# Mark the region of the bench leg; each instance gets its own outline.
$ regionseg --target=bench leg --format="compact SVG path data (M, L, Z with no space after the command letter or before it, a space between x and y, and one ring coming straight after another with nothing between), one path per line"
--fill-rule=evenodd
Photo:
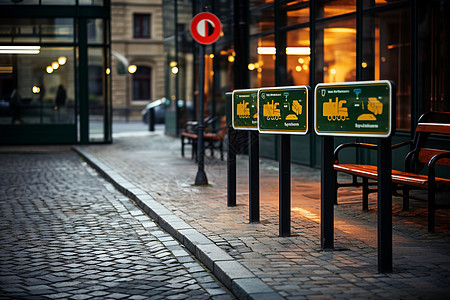
M362 210L364 211L368 211L368 201L369 193L368 178L362 178L363 183L362 184L362 192L363 196L362 203Z
M194 161L197 161L197 149L198 139L192 139L192 149L191 158L196 160Z
M181 154L183 158L184 156L184 150L185 142L184 138L186 137L182 136L181 137L181 145L182 143L181 148Z
M435 213L436 209L435 198L435 189L429 186L428 193L428 231L431 232L435 232Z
M409 187L405 186L403 188L403 196L402 194L403 202L403 211L408 211L409 209Z
M222 162L224 160L223 151L223 142L221 139L220 144L219 148L220 146L220 152Z

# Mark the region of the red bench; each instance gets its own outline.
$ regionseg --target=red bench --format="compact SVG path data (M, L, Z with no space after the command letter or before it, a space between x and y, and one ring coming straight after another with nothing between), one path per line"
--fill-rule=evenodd
M407 155L405 159L405 171L392 170L393 191L402 191L403 201L403 209L408 211L409 207L410 190L417 189L428 190L428 231L433 232L435 225L435 211L440 208L450 208L450 204L436 204L436 192L443 191L450 192L450 178L440 177L436 177L436 165L450 167L450 151L442 149L435 149L426 147L426 143L430 135L437 135L448 140L450 133L450 113L442 112L430 112L421 116L418 123L413 141L393 145L392 149L408 144L412 145L412 150ZM368 193L377 191L368 187L375 182L369 182L369 179L376 181L378 177L377 167L373 165L349 164L340 164L338 159L339 153L342 149L350 147L356 147L370 149L377 149L377 145L362 143L347 143L339 146L335 149L334 156L334 170L337 172L344 172L353 176L353 181L350 183L340 183L336 182L336 189L345 186L362 186L363 190L363 209L367 209ZM357 181L358 176L362 178L362 184ZM450 175L448 171L446 175Z

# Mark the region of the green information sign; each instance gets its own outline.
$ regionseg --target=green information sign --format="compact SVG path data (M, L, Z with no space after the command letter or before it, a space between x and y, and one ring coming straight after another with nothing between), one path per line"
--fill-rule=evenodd
M314 109L315 119L315 131L319 135L366 137L388 137L393 133L392 118L393 90L393 84L389 81L370 81L364 82L335 83L317 84L315 91L315 105Z
M288 134L296 134L303 135L307 134L309 129L308 125L309 117L308 113L309 109L308 105L310 92L310 88L306 86L293 86L291 87L283 87L261 88L258 93L258 128L261 133Z
M257 99L258 89L246 89L244 90L237 90L233 91L232 98L232 124L234 129L241 130L258 130L257 113Z

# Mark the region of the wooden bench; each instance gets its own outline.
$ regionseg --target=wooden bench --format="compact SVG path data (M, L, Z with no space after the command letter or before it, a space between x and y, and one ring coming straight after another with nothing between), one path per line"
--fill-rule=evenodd
M226 120L224 116L221 120L220 128L215 133L207 132L203 134L204 145L204 149L209 149L212 157L214 154L214 150L219 150L221 159L222 160L224 159L223 150L223 142L225 138L227 131L228 127L226 125ZM181 134L181 154L184 158L184 151L185 145L192 145L191 151L191 155L192 159L197 158L197 150L198 134L191 132L183 131Z
M426 143L431 134L437 135L448 140L450 133L450 113L442 112L430 112L421 116L417 125L413 141L397 144L392 146L392 150L405 145L410 145L412 150L406 155L405 162L405 171L392 170L392 174L393 192L402 191L403 201L403 210L409 210L409 191L415 189L428 190L428 231L433 232L435 225L435 211L439 208L450 208L448 203L440 204L436 204L436 192L441 191L450 192L450 178L436 177L436 165L450 167L450 151L442 149L435 149L426 147ZM338 183L336 178L336 189L345 186L362 186L363 192L363 209L368 209L368 194L377 190L368 187L375 183L378 177L377 166L372 165L350 164L340 164L338 156L341 150L350 147L356 147L368 149L377 149L377 145L364 143L346 143L337 147L334 152L334 170L337 172L343 172L353 176L353 181L349 183ZM362 177L362 184L357 181L358 177Z

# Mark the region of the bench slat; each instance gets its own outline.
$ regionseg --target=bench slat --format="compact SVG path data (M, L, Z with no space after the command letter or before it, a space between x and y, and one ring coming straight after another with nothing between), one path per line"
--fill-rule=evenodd
M449 151L435 149L425 148L421 148L419 152L418 160L423 163L428 164L432 157L438 154L444 153ZM436 164L446 166L450 166L450 159L445 158L441 158L443 159L438 160Z
M422 188L428 188L428 179L427 175L416 174L414 173L404 172L396 170L392 170L392 183L400 184ZM376 180L378 176L377 173L377 166L371 165L347 164L335 164L333 168L337 171L348 173L354 175ZM446 187L450 187L450 179L435 177L437 188Z
M446 134L450 134L450 124L442 123L419 123L416 128L416 132L422 132L435 133Z

